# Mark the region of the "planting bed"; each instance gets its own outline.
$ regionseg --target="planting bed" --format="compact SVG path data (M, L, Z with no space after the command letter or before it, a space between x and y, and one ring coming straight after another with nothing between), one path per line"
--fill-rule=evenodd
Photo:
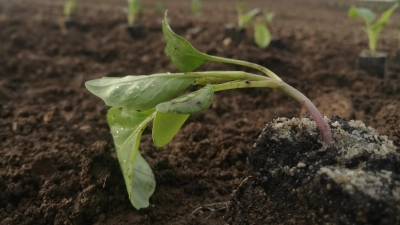
M105 117L107 106L83 87L85 81L105 76L118 76L178 71L163 53L165 45L160 28L162 15L154 13L155 0L144 2L144 14L136 21L144 26L145 35L144 39L132 40L125 29L125 18L121 10L126 1L112 3L108 1L81 0L75 18L78 26L62 34L59 29L62 1L38 0L28 1L16 0L10 1L0 0L0 225L58 224L224 224L225 210L215 212L206 220L209 210L199 210L191 216L191 212L200 206L230 200L231 194L239 185L244 176L247 158L253 145L266 123L279 117L299 117L305 114L298 103L277 90L261 89L235 90L216 94L210 110L190 117L173 141L165 147L157 148L152 144L150 126L143 134L140 150L154 171L157 184L156 190L150 201L150 207L137 211L130 204ZM400 66L394 57L389 58L389 69L386 81L356 69L356 60L359 52L367 47L367 37L361 29L363 22L347 19L348 1L335 4L317 0L259 1L251 1L248 8L259 6L277 12L272 31L281 37L285 48L258 49L250 39L236 46L230 45L224 38L224 23L235 21L236 14L233 3L227 0L214 1L204 0L203 16L197 19L191 16L188 1L179 0L164 3L170 14L172 29L187 39L198 49L209 54L244 60L260 64L272 70L288 83L308 96L326 116L337 115L342 118L362 120L393 140L396 146L400 146ZM395 30L400 30L400 14L398 9L391 19L392 23L383 32L377 48L394 56L400 49ZM242 67L207 63L198 70L242 70Z

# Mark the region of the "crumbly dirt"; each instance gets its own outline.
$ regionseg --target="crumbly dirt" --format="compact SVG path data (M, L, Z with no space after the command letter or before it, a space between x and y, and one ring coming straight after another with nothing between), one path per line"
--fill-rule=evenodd
M378 133L372 128L367 126L361 121L348 121L335 117L328 120L332 130L335 144L328 147L318 142L319 135L314 122L307 118L301 119L294 119L279 118L269 123L263 131L250 153L245 177L233 194L226 219L231 224L237 225L290 224L388 224L400 224L400 153L396 151L397 147L387 137Z
M37 0L27 1L17 0L0 0L0 220L0 225L60 224L224 224L224 210L209 214L208 210L200 210L190 217L191 212L200 206L228 200L243 178L247 159L253 144L267 122L279 117L298 117L304 115L298 103L276 90L260 89L234 90L216 94L209 110L191 117L171 143L160 149L152 144L150 127L144 132L140 148L143 156L149 163L155 174L157 186L149 208L137 211L130 205L105 118L107 108L102 101L89 93L84 87L85 81L106 76L135 75L177 71L164 54L165 42L159 29L162 16L154 11L155 0L145 1L143 14L136 21L144 26L145 38L134 40L126 33L125 16L121 10L125 5L124 1L112 3L105 0L82 0L73 18L77 25L65 31L59 29L63 1ZM400 145L400 64L396 56L399 50L400 11L395 12L390 25L383 32L377 48L391 55L387 81L355 69L357 54L367 46L366 36L360 27L364 24L361 20L347 19L348 0L336 3L315 0L263 1L251 1L248 8L259 6L277 12L271 31L282 39L284 48L258 49L250 38L236 46L224 39L223 24L236 21L236 12L231 1L224 0L216 1L204 0L205 11L200 19L191 16L188 0L164 2L169 12L172 28L191 42L198 49L209 54L249 61L265 66L281 76L285 81L305 94L320 107L323 114L329 116L333 113L344 118L362 120ZM254 71L237 66L207 63L198 70L239 70ZM252 33L250 28L246 34L251 37Z

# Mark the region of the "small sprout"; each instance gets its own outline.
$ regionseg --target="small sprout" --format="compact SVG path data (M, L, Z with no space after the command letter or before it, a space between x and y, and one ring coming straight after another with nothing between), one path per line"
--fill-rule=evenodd
M200 0L191 0L191 8L192 12L196 17L200 17L201 15L202 4Z
M267 23L271 23L275 16L275 13L271 11L264 10L263 13L264 19L265 19Z
M159 14L162 14L164 10L164 6L161 2L157 2L155 5L155 12Z
M65 19L66 20L70 20L70 17L75 10L76 10L77 6L77 0L66 0L63 7L63 11Z
M191 114L199 113L210 107L215 92L240 88L255 88L262 87L278 89L292 97L303 105L310 113L321 133L322 139L327 145L331 145L333 141L329 126L311 101L301 93L281 80L276 74L264 67L253 63L208 55L197 50L186 40L172 31L168 23L166 13L162 25L163 33L167 43L165 50L166 55L170 58L174 65L184 72L180 73L163 73L150 75L128 76L121 78L115 78L107 77L86 82L87 89L98 97L102 98L108 106L112 106L107 113L107 120L114 142L117 156L123 175L131 204L137 209L149 207L149 199L155 189L155 180L154 175L150 167L140 154L139 149L140 138L143 131L152 120L153 122L152 137L156 146L161 147L169 143L177 133ZM239 71L221 71L191 72L207 61L232 64L244 66L258 70L265 75L260 75ZM189 85L198 85L203 87L196 91L181 95Z
M237 11L238 15L238 26L239 30L245 28L248 23L250 23L253 25L254 35L254 40L256 44L259 48L265 48L270 44L272 37L272 36L269 29L268 28L267 24L271 22L274 16L273 12L264 11L262 14L261 21L256 21L252 22L253 19L260 13L260 9L256 8L246 13L242 13L246 6L244 3L238 3L236 6Z
M396 3L390 8L383 12L380 18L374 23L372 22L374 21L376 16L375 15L370 9L364 8L358 8L353 6L349 9L348 14L350 18L355 18L360 17L364 20L366 24L366 28L364 28L367 33L369 41L369 46L371 53L371 55L375 55L378 37L383 27L387 25L390 17L393 12L399 5L399 3Z
M262 14L262 16L261 20L263 20L263 22L253 22L254 34L254 40L258 47L263 49L264 48L265 48L271 43L272 37L271 33L268 27L268 24L271 23L275 15L274 12L272 12L264 10Z
M257 15L260 11L260 9L258 8L256 8L246 13L243 13L244 8L245 10L246 4L244 3L238 3L236 6L237 13L238 17L238 28L240 29L244 29L248 22L249 23L253 18L253 17Z
M127 0L128 4L127 13L126 11L128 24L129 26L133 26L134 23L136 19L138 13L141 12L142 8L141 4L139 0Z

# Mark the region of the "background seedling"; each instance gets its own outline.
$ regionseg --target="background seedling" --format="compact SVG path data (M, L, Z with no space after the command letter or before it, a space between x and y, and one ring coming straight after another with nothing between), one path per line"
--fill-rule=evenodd
M161 14L164 12L164 6L161 2L157 2L155 5L155 12Z
M274 73L266 68L253 63L208 55L198 51L187 41L173 32L168 23L166 14L162 24L163 33L167 43L165 52L175 66L180 69L183 73L163 73L150 75L128 76L121 78L106 77L86 82L86 86L88 90L103 100L110 108L107 114L107 121L110 127L120 165L124 178L129 197L133 206L138 209L148 207L150 198L155 188L155 181L153 172L138 150L141 134L148 124L153 121L152 137L156 146L160 147L169 143L190 115L206 110L211 104L215 92L240 88L247 88L266 87L280 90L297 100L308 110L321 132L322 140L328 145L332 144L332 136L329 126L311 101L300 92L284 82ZM239 71L221 71L191 72L207 61L234 64L252 68L264 74L260 75ZM196 91L179 96L190 85L199 85L203 87Z
M258 8L256 8L246 13L243 12L246 7L246 4L244 3L238 3L237 5L236 3L236 7L238 18L238 28L240 29L244 29L248 22L249 23L253 18L253 17L257 15L260 11L260 9Z
M370 9L364 8L358 8L353 6L349 9L348 14L350 18L355 18L359 17L363 19L364 20L366 24L366 28L364 28L367 33L369 41L369 47L372 55L376 54L376 49L378 37L383 27L387 25L390 17L393 12L399 5L399 3L396 3L391 7L384 12L382 14L380 18L374 23L372 22L374 21L376 16L375 15Z
M127 0L128 2L128 7L126 10L127 19L128 23L128 27L126 28L130 36L135 39L137 38L141 38L144 36L143 31L143 27L139 25L135 24L136 19L138 15L142 10L142 8L141 4L139 0Z
M66 21L71 19L70 18L73 12L76 10L77 6L77 0L66 0L63 7L64 18Z
M192 12L196 17L200 17L201 15L202 4L200 0L191 0L191 8Z
M261 48L265 48L271 43L272 37L271 33L268 27L268 25L273 19L275 15L274 12L267 11L263 11L261 19L261 21L257 21L253 22L254 34L254 40L258 47Z
M128 4L127 13L126 11L128 24L129 26L133 26L135 22L137 15L141 12L142 8L141 4L139 0L127 0Z

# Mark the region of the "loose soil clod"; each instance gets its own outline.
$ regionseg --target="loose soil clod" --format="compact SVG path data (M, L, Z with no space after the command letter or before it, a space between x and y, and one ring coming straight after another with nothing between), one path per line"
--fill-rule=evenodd
M332 118L330 122L334 134L335 146L328 148L320 144L314 123L308 119L290 119L280 118L268 124L261 134L250 155L246 175L247 180L234 192L229 209L227 220L232 225L238 224L243 225L250 224L254 225L271 224L311 224L346 224L399 224L400 202L400 155L391 141L360 121L347 121L336 118Z

